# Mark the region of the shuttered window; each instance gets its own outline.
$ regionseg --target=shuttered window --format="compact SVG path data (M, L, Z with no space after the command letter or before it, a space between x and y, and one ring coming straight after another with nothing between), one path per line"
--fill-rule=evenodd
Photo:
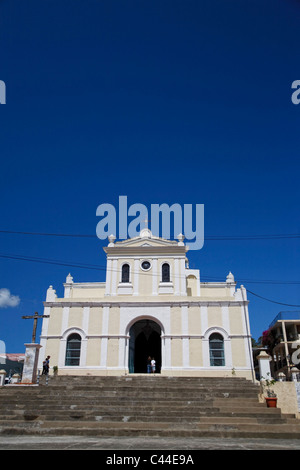
M162 266L162 282L170 282L170 267L168 263L164 263Z
M122 283L126 283L130 282L130 268L128 264L124 264L122 267L122 276L121 281Z
M210 363L211 366L224 366L225 364L224 346L224 342L223 338L220 334L216 333L215 333L210 336L209 341Z
M65 365L68 366L78 366L80 363L81 340L81 338L79 334L73 334L68 337L67 342L66 354Z

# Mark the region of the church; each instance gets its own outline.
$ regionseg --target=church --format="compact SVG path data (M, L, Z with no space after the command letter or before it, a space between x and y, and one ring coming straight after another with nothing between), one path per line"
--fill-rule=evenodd
M182 234L175 240L169 240L154 236L146 227L136 237L116 242L115 236L110 236L108 246L103 247L106 257L106 282L75 282L70 273L65 280L63 297L59 299L53 286L49 287L44 304L44 315L41 333L39 366L41 370L43 358L51 356L51 367L58 366L58 375L119 375L147 373L147 363L149 356L156 360L156 373L169 376L227 377L234 375L253 380L253 365L247 294L243 286L237 287L234 277L230 271L223 282L201 282L200 271L189 267L187 255L188 248Z

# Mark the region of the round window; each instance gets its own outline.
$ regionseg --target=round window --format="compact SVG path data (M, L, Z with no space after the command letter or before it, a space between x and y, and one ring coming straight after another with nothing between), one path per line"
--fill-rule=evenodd
M142 269L147 270L149 270L151 266L150 262L148 261L143 261L141 265Z

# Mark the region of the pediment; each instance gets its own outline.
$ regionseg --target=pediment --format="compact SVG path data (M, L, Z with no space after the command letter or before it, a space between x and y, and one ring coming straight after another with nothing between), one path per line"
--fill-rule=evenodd
M141 231L138 237L131 238L123 241L119 241L115 243L115 246L125 247L126 246L135 247L140 247L144 246L146 247L169 246L173 246L178 244L178 241L170 240L154 236L150 230L146 228Z
M145 240L144 238L136 237L135 238L129 239L122 241L116 242L115 245L117 247L144 247L175 246L179 243L173 240L168 240L157 237L155 237Z
M187 247L186 247L181 238L179 241L166 239L159 237L153 235L149 229L144 229L140 232L139 236L111 243L103 250L107 253L117 252L120 253L128 250L134 252L141 249L146 251L151 252L156 249L161 253L164 248L168 252L176 250L177 251L187 251Z

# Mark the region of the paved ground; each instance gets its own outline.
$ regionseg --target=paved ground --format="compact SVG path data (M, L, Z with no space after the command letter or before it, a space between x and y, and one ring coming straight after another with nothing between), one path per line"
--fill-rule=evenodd
M300 450L300 440L262 439L247 439L193 438L184 439L162 438L126 438L122 437L110 438L86 437L73 436L49 437L23 436L0 436L0 450L105 450L114 451L123 450L136 452L140 450L151 450L178 451L176 452L191 450L287 450Z

